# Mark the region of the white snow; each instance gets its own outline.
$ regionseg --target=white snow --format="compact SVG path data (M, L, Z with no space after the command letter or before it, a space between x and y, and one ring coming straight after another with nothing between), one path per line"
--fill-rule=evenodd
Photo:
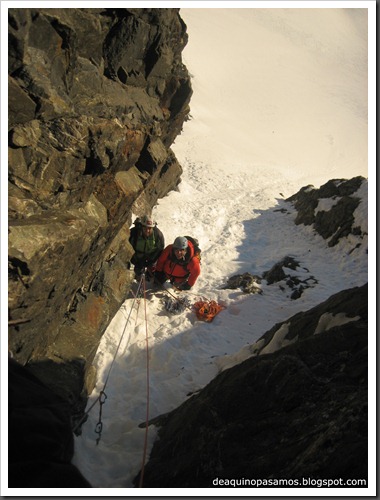
M204 386L222 370L252 354L252 345L269 329L300 311L306 311L341 290L365 284L368 280L367 259L367 241L356 237L331 248L311 227L294 225L295 211L283 200L308 184L318 187L332 178L368 177L367 122L367 2L359 2L364 8L331 8L254 8L255 2L244 2L246 8L201 8L202 2L184 2L188 8L181 8L181 15L188 26L189 42L182 55L192 77L191 120L184 124L183 131L172 147L184 170L179 189L161 200L152 212L169 245L178 234L198 237L202 251L202 272L195 286L187 295L193 302L201 297L215 300L226 307L211 323L199 321L190 309L177 316L166 312L161 301L167 292L147 293L147 299L138 303L131 294L113 319L102 339L95 359L98 375L96 388L90 397L88 408L94 403L108 378L105 390L107 398L102 408L103 429L99 445L94 430L99 418L99 404L94 406L80 436L76 438L74 462L94 487L89 495L123 496L156 495L154 490L134 489L132 481L141 468L146 430L138 427L147 417L147 345L149 354L149 418L171 411ZM240 290L220 289L231 275L247 272L260 275L288 254L293 257L319 282L306 290L298 300L291 300L289 291L262 281L262 294L246 295ZM366 183L357 195L364 198L355 214L356 222L367 229ZM157 434L156 427L148 428L148 456ZM159 494L182 496L168 484ZM285 324L279 330L275 340L280 342L286 332ZM232 489L219 489L217 495L234 494ZM239 489L239 494L255 494L250 490ZM343 490L333 490L330 495L342 494ZM260 494L271 494L271 490L260 490ZM205 496L216 490L200 492ZM201 494L195 488L190 495ZM362 244L351 252L356 243Z
M290 342L285 340L285 338L289 331L289 323L284 323L274 334L274 335L270 342L264 348L261 352L261 354L267 354L275 352L280 349L286 345L289 345Z
M194 95L190 108L195 123L185 125L184 134L175 140L189 159L240 170L245 169L255 174L255 168L265 169L275 175L280 170L289 181L298 180L303 185L311 183L317 186L333 178L349 178L359 174L367 176L367 41L365 9L317 8L283 8L199 9L180 9L187 26L190 38L188 46L184 51L184 61L193 76ZM285 196L292 194L284 184Z
M244 172L222 176L215 165L198 165L186 162L181 188L158 202L154 215L169 244L176 236L187 234L198 237L202 248L202 273L195 286L187 295L194 302L201 297L215 300L226 307L210 324L198 320L190 309L179 315L171 315L165 311L162 302L165 292L149 293L146 301L138 305L132 296L126 300L103 337L95 361L99 372L97 388L91 396L89 406L97 398L109 372L111 362L121 338L121 344L105 390L107 399L103 407L103 431L100 443L95 445L96 435L94 431L98 418L98 406L91 412L80 437L76 439L75 463L96 488L132 488L132 478L140 471L145 434L145 430L137 426L145 420L147 391L146 376L146 327L148 331L149 359L150 419L176 408L192 393L203 387L222 370L251 356L250 346L275 324L318 304L340 290L364 284L368 280L365 242L351 253L346 241L332 248L309 227L294 225L295 212L290 205L277 197L278 191L282 189L284 180L280 174L277 178L253 177ZM281 291L279 284L261 285L264 294L245 294L240 290L224 290L220 288L231 275L246 272L259 275L287 255L295 257L301 264L298 274L303 280L307 270L319 282L305 291L298 300L291 300L289 291ZM270 353L281 347L287 331L285 323L266 348ZM149 450L156 436L156 427L149 426ZM274 211L285 206L289 213ZM144 311L146 306L147 324Z
M350 317L343 313L339 313L335 315L328 313L324 313L320 318L314 334L318 334L322 332L327 331L336 326L338 326L354 321L358 321L360 318L360 316Z
M188 296L193 302L201 297L215 300L226 307L210 324L198 320L190 309L179 315L171 315L164 310L162 299L166 292L152 293L138 306L132 296L127 299L104 335L96 357L98 384L90 399L89 405L97 398L106 378L121 335L125 334L106 388L107 400L103 407L103 430L101 440L95 447L97 411L91 413L76 444L75 462L95 488L131 488L133 479L141 467L145 433L138 425L145 421L147 400L146 365L146 328L149 348L149 417L153 418L176 408L192 393L202 388L223 369L252 355L252 344L276 323L318 304L340 290L363 284L367 281L367 241L350 253L357 241L344 242L332 248L310 227L294 225L295 211L283 200L308 184L318 187L332 178L367 177L367 118L366 27L364 10L328 9L180 9L190 37L183 59L193 77L192 117L172 147L185 170L178 190L161 200L152 212L169 244L176 236L187 234L198 238L202 249L202 274ZM262 284L263 294L248 295L239 290L220 289L231 275L246 272L260 275L288 254L300 262L299 276L306 269L319 282L306 290L298 300L291 300L288 291L282 291L279 286ZM271 352L280 347L288 328L284 324L266 349ZM364 200L356 212L357 222L365 226L367 204ZM148 432L150 450L158 431L151 425ZM364 186L358 195L366 197Z
M314 215L321 211L325 211L325 212L329 211L338 203L341 198L341 197L336 196L333 198L320 198L317 206L314 211Z

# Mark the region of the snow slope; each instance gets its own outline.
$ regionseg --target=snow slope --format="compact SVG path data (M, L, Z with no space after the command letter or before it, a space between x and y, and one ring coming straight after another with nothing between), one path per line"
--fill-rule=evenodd
M162 303L165 292L151 293L138 305L132 296L126 300L104 335L96 357L99 376L97 387L90 399L89 406L95 401L107 378L107 399L102 410L103 431L98 447L94 430L99 418L98 405L91 411L81 436L76 439L75 463L96 489L112 488L111 494L126 494L142 464L145 430L137 426L147 418L146 344L149 348L149 418L173 410L192 393L207 384L225 365L244 357L244 346L252 343L276 323L319 303L340 290L365 283L368 278L365 245L351 254L342 245L332 248L309 227L293 225L294 215L273 211L284 206L284 199L308 184L320 185L331 178L350 178L357 175L367 176L367 117L366 26L364 10L328 9L181 9L181 14L188 26L189 42L184 52L184 61L193 77L192 119L186 123L173 148L185 171L179 189L159 202L153 213L168 245L176 236L187 234L197 237L202 248L202 274L188 296L193 302L200 297L216 300L227 307L210 324L199 321L189 309L180 315L168 314ZM262 287L263 295L247 295L237 290L221 290L230 275L245 272L260 274L286 255L292 255L317 278L318 284L304 292L300 299L294 301L276 285ZM155 426L148 428L148 454L156 436ZM367 206L365 200L360 206L361 220L367 219ZM111 361L118 353L110 373ZM168 488L166 495L175 494Z
M226 8L206 9L181 9L181 14L188 27L189 42L183 53L183 59L193 77L193 94L190 111L195 120L185 125L185 133L176 140L176 151L181 159L186 156L193 161L211 163L233 169L275 168L292 180L298 179L303 184L313 183L317 187L332 178L342 176L349 178L359 174L367 177L367 58L367 30L366 9L324 8ZM313 7L313 2L301 2L302 7ZM331 7L330 3L321 5Z
M294 225L295 211L277 195L285 180L261 177L259 190L257 179L245 173L230 174L222 178L214 166L188 163L185 172L179 191L172 193L159 203L153 213L169 243L178 235L188 234L198 236L202 247L202 273L194 288L187 295L193 303L200 297L214 300L227 307L210 323L198 321L190 309L179 315L168 314L162 302L167 292L147 293L147 300L137 304L131 295L116 315L103 338L96 357L99 376L98 387L90 399L90 405L99 394L109 373L110 364L120 341L120 347L105 391L108 397L103 409L103 433L99 445L95 446L98 410L91 412L81 437L76 440L76 464L96 488L128 488L141 466L145 430L137 426L145 421L147 392L146 381L146 333L148 337L149 353L150 419L175 408L186 399L187 395L202 388L225 366L238 362L247 357L243 347L254 342L276 323L320 303L337 291L363 284L367 281L366 244L350 254L347 242L332 248L309 227ZM262 284L262 294L248 295L239 290L220 289L232 274L248 272L260 275L287 254L295 257L318 281L317 285L306 290L299 300L291 300L288 292L282 292L278 284L270 285ZM359 212L358 217L366 213L365 186ZM149 449L156 436L155 426L149 426ZM291 213L277 211L285 206Z
M184 52L184 61L193 77L192 117L172 147L185 170L179 190L160 200L153 213L169 244L176 236L187 234L197 237L202 248L202 273L195 287L187 295L194 302L199 296L215 300L227 307L210 324L196 320L190 309L179 315L170 315L163 307L162 300L166 292L148 293L146 301L136 302L131 294L113 319L100 344L95 361L98 371L97 386L90 398L88 408L95 402L106 381L106 399L102 409L103 428L100 443L96 445L97 434L94 430L99 419L99 405L93 406L81 436L76 438L74 462L94 487L88 495L156 495L154 491L133 489L132 481L142 465L145 433L138 425L146 420L147 402L146 346L149 350L149 418L177 408L192 393L205 385L234 358L235 363L244 356L244 346L254 342L277 322L285 320L297 312L311 308L337 291L365 283L369 279L364 245L350 255L343 244L329 249L324 240L307 227L294 225L294 212L287 214L275 210L284 207L284 200L308 183L318 187L331 178L350 178L357 175L368 176L367 139L367 54L366 9L310 9L200 8L203 2L191 2L181 13L188 27L189 42ZM286 255L292 255L317 278L318 284L304 292L300 299L294 301L276 285L262 285L263 295L247 295L238 290L221 290L230 275L243 272L260 274ZM148 428L148 455L156 435L155 426ZM364 200L357 215L366 222L367 206ZM168 487L165 495L182 495ZM226 488L221 495L232 493ZM194 495L209 493L192 491Z

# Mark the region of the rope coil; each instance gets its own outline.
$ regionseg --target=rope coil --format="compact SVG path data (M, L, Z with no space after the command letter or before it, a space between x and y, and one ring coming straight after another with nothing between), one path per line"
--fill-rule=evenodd
M225 309L225 307L220 305L214 300L206 301L208 300L199 300L192 306L198 319L208 322L211 322L217 314L221 311Z

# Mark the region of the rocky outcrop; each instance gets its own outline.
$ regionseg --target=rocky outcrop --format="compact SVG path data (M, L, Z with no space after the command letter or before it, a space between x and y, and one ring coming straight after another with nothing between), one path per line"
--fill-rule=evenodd
M186 27L179 14L179 9L89 9L9 8L9 21L9 348L15 360L27 367L73 405L73 412L83 406L94 380L91 363L102 334L128 293L131 277L127 267L132 251L128 241L132 212L139 215L148 210L179 183L182 170L170 148L189 114L189 103L192 93L190 77L180 57L187 40Z
M253 275L247 272L246 273L231 276L227 281L227 283L221 289L236 289L240 288L244 293L253 293L253 294L257 293L262 294L261 284L262 278L257 275Z
M299 299L305 289L315 285L317 281L313 275L309 274L305 277L305 272L309 273L308 269L300 265L300 263L290 256L286 256L278 262L269 270L263 272L262 276L254 275L247 272L240 275L235 275L230 277L222 288L225 289L235 289L240 288L244 293L257 294L255 293L263 294L262 281L265 280L268 286L278 282L281 290L285 290L286 287L291 290L290 299L293 300ZM289 270L295 271L301 275L302 273L302 278L294 274L290 274Z
M331 180L317 189L312 186L303 187L300 191L286 200L282 207L272 210L283 214L291 214L295 211L295 217L294 221L296 225L302 224L312 226L315 231L326 240L329 248L340 244L344 245L344 252L350 254L357 249L362 254L368 252L368 223L367 219L368 187L368 180L359 176L349 180L339 179ZM262 282L264 279L267 285L277 283L281 290L290 292L291 301L301 297L303 292L308 288L316 286L318 282L314 275L296 259L292 256L287 255L273 265L271 269L263 272L261 276L251 274L247 272L229 277L223 289L234 289L239 288L246 293L262 293Z
M355 213L361 201L361 196L358 195L360 189L367 186L367 180L363 177L359 176L349 180L341 179L334 179L329 181L316 190L313 186L307 186L303 188L297 193L286 200L291 202L297 211L296 224L312 225L317 232L325 239L328 240L328 246L335 246L343 238L350 234L356 235L363 240L367 235L367 230L358 224L355 217Z
M309 311L300 313L272 329L253 345L248 359L223 371L203 389L175 410L154 422L159 427L159 438L155 443L144 471L144 486L153 488L162 487L210 487L232 485L248 487L257 485L256 480L265 480L268 486L314 487L323 480L345 481L349 479L367 479L368 456L367 447L367 369L368 287L364 286L341 292Z

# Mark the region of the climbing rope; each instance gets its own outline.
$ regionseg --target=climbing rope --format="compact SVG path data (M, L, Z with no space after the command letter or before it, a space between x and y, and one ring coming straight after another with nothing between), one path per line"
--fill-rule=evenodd
M74 434L80 427L84 421L86 421L90 412L98 401L100 406L99 411L99 419L95 427L95 431L98 435L96 442L97 445L100 440L103 426L101 418L102 416L102 408L107 398L105 391L112 369L116 359L129 322L136 300L138 300L139 295L143 286L145 286L145 273L143 273L139 282L137 291L135 296L131 307L121 336L116 350L107 375L103 388L100 392L97 398L90 407L84 414L77 424L73 428Z
M145 466L147 452L148 440L149 416L150 394L150 377L149 354L149 348L148 329L147 312L146 289L146 283L144 277L144 283L143 287L144 291L144 300L145 322L145 332L146 354L146 409L145 432L144 445L143 450L143 454L140 477L139 482L139 488L143 487L144 470Z
M209 300L190 292L186 291L186 295L191 294L199 299L192 305L187 297L178 297L162 285L161 284L162 289L169 295L168 299L164 301L166 309L170 312L175 313L182 313L186 308L192 311L194 311L198 319L210 323L219 312L225 309L225 307L219 304L214 300ZM180 291L180 290L173 287L177 290Z
M219 305L216 301L212 300L208 301L209 300L199 300L192 306L195 312L198 319L208 322L211 322L217 314L226 307Z
M100 441L103 428L102 415L103 407L107 398L105 391L113 367L130 320L132 311L136 302L138 303L137 316L139 310L141 296L144 300L145 331L146 369L146 405L145 432L142 461L139 483L139 487L143 487L144 471L147 454L148 444L148 439L150 395L150 380L149 349L146 289L145 269L141 276L136 293L134 294L134 299L121 336L109 369L103 388L100 392L98 397L91 406L85 413L79 423L73 428L74 433L88 417L88 415L97 402L99 402L99 418L94 431L98 434L96 441L97 446ZM192 306L186 298L185 302L182 297L178 297L162 285L164 291L177 302L177 305L190 310L195 311L197 318L204 321L211 322L218 313L226 307L219 305L216 301L203 299L196 301Z
M148 444L149 412L150 400L150 378L149 355L148 323L147 318L146 282L145 276L145 270L141 277L136 294L134 294L134 299L120 339L115 353L102 390L100 392L98 397L84 415L77 425L74 427L73 432L77 430L83 422L87 419L88 415L97 402L99 402L99 417L94 432L98 434L96 441L96 445L98 445L100 441L103 428L102 416L103 406L107 398L105 391L109 378L126 330L136 301L138 301L138 309L140 304L139 300L142 289L143 293L144 303L145 325L146 361L146 407L145 430L145 434L141 470L139 483L139 487L143 486L144 471L147 454Z

